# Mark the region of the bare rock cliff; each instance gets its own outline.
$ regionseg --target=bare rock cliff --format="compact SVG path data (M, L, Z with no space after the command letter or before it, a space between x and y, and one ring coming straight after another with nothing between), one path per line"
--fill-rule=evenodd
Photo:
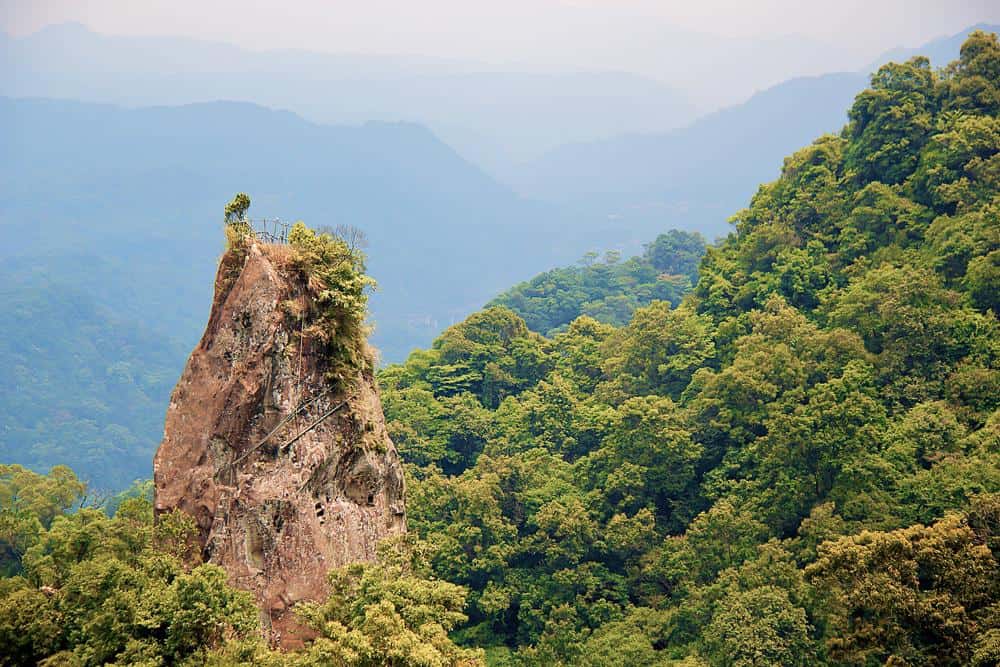
M321 343L308 338L309 281L293 266L290 247L250 243L245 250L227 253L220 264L211 314L204 336L191 355L172 396L165 423L165 434L154 461L155 507L157 514L177 508L195 517L204 558L225 568L233 585L253 592L261 608L263 621L284 644L294 643L299 629L289 608L300 600L322 600L327 590L326 572L351 561L374 559L378 540L405 531L403 472L396 452L386 432L381 404L371 370L352 370L354 376L332 381Z

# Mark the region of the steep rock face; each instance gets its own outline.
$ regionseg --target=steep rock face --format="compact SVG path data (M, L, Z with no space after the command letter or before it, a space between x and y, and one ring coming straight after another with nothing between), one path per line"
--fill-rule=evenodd
M167 414L164 437L154 460L155 508L158 514L177 508L195 517L204 560L223 566L234 585L253 592L260 606L264 624L282 644L294 644L300 629L289 609L298 601L323 599L328 569L353 561L374 559L376 543L385 536L405 532L403 475L397 453L385 430L382 408L372 374L366 370L332 384L320 343L300 334L310 324L301 307L309 297L307 280L292 267L289 247L251 243L244 251L227 253L220 264L211 316L203 337L191 356L173 393Z

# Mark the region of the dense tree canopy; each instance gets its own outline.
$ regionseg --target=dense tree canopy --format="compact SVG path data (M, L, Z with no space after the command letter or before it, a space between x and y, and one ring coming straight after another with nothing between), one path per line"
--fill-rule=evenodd
M883 66L856 100L843 133L822 138L786 159L780 179L763 186L734 220L737 231L704 254L693 291L679 303L635 285L621 290L632 300L628 318L600 317L588 300L613 298L588 286L609 285L645 265L662 274L690 275L690 260L702 250L676 234L662 236L629 265L613 261L546 273L497 299L515 312L492 308L447 331L432 348L382 372L383 395L391 431L410 467L410 526L434 548L429 559L437 576L469 587L468 621L455 633L462 643L485 647L492 664L638 664L774 665L995 664L1000 633L996 494L1000 491L1000 328L997 297L1000 286L1000 48L994 35L972 34L957 63L935 71L924 58Z
M590 253L581 260L578 266L554 269L516 286L492 300L488 306L506 306L522 317L530 330L549 335L563 330L578 317L586 315L603 322L620 326L627 323L635 309L656 300L677 304L697 280L698 265L705 252L705 240L698 234L671 229L646 246L643 254L621 262L620 252L608 251L601 260L596 253Z
M331 594L323 604L307 605L297 611L320 635L303 651L284 653L272 651L264 641L258 611L250 594L232 589L222 568L200 562L200 552L193 547L196 528L188 514L163 514L154 525L151 502L137 496L121 501L113 518L93 507L67 513L68 501L75 501L84 489L68 469L60 468L44 477L13 466L0 470L1 544L7 577L0 580L0 665L66 665L77 667L104 665L270 665L274 667L372 667L388 664L418 667L471 667L482 663L480 652L457 647L446 633L464 619L465 588L430 577L421 555L424 546L410 543L384 544L378 564L355 565L330 572ZM11 535L25 523L31 529Z

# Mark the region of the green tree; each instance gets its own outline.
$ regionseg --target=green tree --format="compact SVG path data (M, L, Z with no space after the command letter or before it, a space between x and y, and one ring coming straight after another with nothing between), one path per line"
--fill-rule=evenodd
M382 545L377 563L362 563L335 569L330 573L330 594L324 604L302 607L301 615L320 635L294 663L301 665L339 665L360 667L386 665L433 667L469 666L483 664L482 652L460 648L451 641L446 633L467 618L462 612L467 592L462 587L430 578L421 567L419 554L400 543Z
M697 278L698 266L705 251L706 245L703 237L698 232L691 233L678 230L671 230L658 236L652 243L645 245L645 255L654 268L662 272L687 276L694 282Z
M497 299L512 311L491 308L446 331L432 347L381 373L391 427L408 461L409 528L433 546L428 558L436 577L469 587L468 620L454 627L458 642L485 647L497 664L994 664L1000 651L995 592L996 507L987 494L1000 492L1000 379L994 254L999 252L996 40L976 34L966 42L959 62L936 72L923 58L882 68L856 100L844 132L820 138L785 159L779 179L762 186L734 220L735 233L704 251L694 290L681 299L663 296L675 270L698 253L679 235L661 235L640 258L601 262L596 254L581 266L544 273Z
M631 322L607 341L607 359L603 366L605 374L632 396L653 393L677 398L688 385L695 370L710 365L714 359L715 351L709 320L687 309L670 310L670 303L657 302L636 311Z
M0 581L0 643L11 650L0 659L0 664L33 664L48 658L52 664L97 665L112 664L178 664L235 640L248 640L259 635L258 613L248 593L234 591L227 586L225 572L215 565L198 565L189 570L179 559L158 549L160 528L153 528L151 505L141 497L124 501L113 520L93 508L54 518L51 528L24 554L24 576Z
M622 261L618 251L609 251L602 262L597 261L598 255L588 256L577 266L552 269L506 291L487 305L508 307L523 318L531 330L550 336L560 333L572 322L584 314L606 323L621 326L629 321L635 309L657 300L678 303L696 281L698 263L705 250L704 240L697 234L671 230L646 246L644 254Z
M784 590L771 586L764 586L724 598L709 624L704 631L704 642L710 663L722 667L750 667L780 665L791 667L815 664L809 626L804 609L793 605Z
M23 556L39 539L55 518L61 515L82 499L87 488L68 467L59 465L52 468L47 475L41 475L18 465L0 465L0 575L10 576L21 571Z
M946 107L951 108L996 115L1000 109L1000 87L997 83L1000 78L1000 47L996 34L977 30L971 33L961 47L959 60L949 65L945 70L948 88Z
M245 193L241 192L236 194L232 200L226 205L224 219L227 225L233 224L239 222L244 221L251 202L249 196Z
M969 665L985 632L994 630L997 618L994 609L1000 594L996 548L1000 527L996 496L977 499L968 515L953 514L928 527L919 525L887 533L866 532L822 545L818 560L806 568L807 575L828 594L828 626L826 643L832 659L849 664L892 664L903 661L907 664Z
M1000 313L1000 270L1000 250L995 250L987 255L977 257L969 263L966 279L971 299L976 308L982 311L990 310L994 313Z
M678 407L671 399L648 396L631 398L617 408L613 422L600 450L590 455L577 466L590 478L589 483L600 489L603 497L613 511L631 514L645 507L654 510L663 521L691 494L703 448L694 441Z
M904 63L891 63L883 66L872 76L871 88L858 95L849 113L850 123L845 132L851 143L846 155L848 168L856 172L861 182L879 181L889 184L901 183L914 169L919 158L919 154L931 131L933 115L937 108L936 78L927 58L919 57Z
M294 253L294 263L302 275L309 291L306 307L310 312L312 324L299 334L302 338L317 342L324 347L331 366L327 376L335 382L343 382L357 369L371 371L375 363L366 341L368 331L365 325L368 293L375 285L375 281L365 273L365 257L361 250L350 248L343 239L326 234L318 234L301 222L296 222L289 231L288 242Z

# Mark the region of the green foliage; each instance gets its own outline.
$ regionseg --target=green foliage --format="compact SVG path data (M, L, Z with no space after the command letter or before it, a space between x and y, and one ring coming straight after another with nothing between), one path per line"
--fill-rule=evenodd
M250 223L246 218L246 214L251 204L249 196L241 191L225 206L224 215L224 225L228 251L241 252L245 247L252 230Z
M46 475L40 475L17 465L0 465L0 576L9 576L21 572L23 555L40 539L43 532L49 529L54 519L80 501L86 489L86 485L79 481L74 473L66 466L56 466Z
M588 485L600 489L611 509L632 515L643 507L653 510L659 521L666 521L678 500L694 491L696 466L701 459L702 447L693 440L676 404L669 398L647 396L629 399L616 410L608 427L608 433L597 450L578 462L577 468L586 474Z
M605 377L611 379L629 395L642 395L650 393L661 393L677 398L687 386L695 370L710 366L714 360L715 348L711 335L709 318L697 314L688 309L670 310L670 303L655 302L647 307L637 310L631 321L608 340L603 367Z
M989 310L995 313L1000 312L1000 250L995 250L988 254L977 257L970 261L966 277L966 283L973 305L978 309L984 311Z
M820 585L829 602L824 606L828 624L826 643L832 659L845 664L971 665L975 654L983 656L998 629L997 602L1000 597L1000 567L997 536L1000 532L1000 500L996 495L976 498L966 514L951 514L930 526L917 525L892 532L865 532L822 545L818 559L805 570Z
M516 395L544 377L552 363L549 341L528 330L523 320L505 307L493 307L447 329L430 350L413 352L405 366L390 367L380 373L388 430L401 451L412 452L412 460L424 464L435 464L450 472L460 472L473 463L481 451L492 426L490 410L497 408L506 397Z
M961 47L959 60L949 65L946 71L948 75L946 81L948 92L945 102L945 108L977 111L995 116L1000 110L1000 88L997 83L1000 72L1000 55L997 51L997 38L995 34L978 31L973 31Z
M354 370L372 371L374 361L366 343L367 331L365 324L367 309L367 292L375 286L374 280L365 274L365 257L359 248L352 248L342 239L327 233L318 234L298 221L290 231L288 241L294 252L294 262L306 281L309 290L310 326L302 332L305 338L318 341L324 346L331 365L330 379L337 382L346 381Z
M516 286L492 300L487 306L505 306L521 316L531 330L550 336L563 330L578 317L586 315L603 322L620 326L627 323L636 309L657 300L677 304L696 282L698 264L705 251L705 242L701 234L670 230L647 245L643 254L621 263L619 252L608 251L603 262L597 260L596 253L586 256L578 266L551 270Z
M919 57L904 63L891 63L883 66L871 78L872 87L859 95L849 113L851 122L846 133L851 142L847 155L846 165L864 183L879 181L890 185L900 183L914 170L922 148L930 133L934 112L938 109L934 74L927 58Z
M375 667L382 665L425 667L470 667L483 664L481 652L460 648L449 639L447 632L467 618L462 612L467 592L462 587L430 578L422 565L419 551L399 541L383 543L380 548L378 562L351 565L333 570L329 575L331 592L325 604L302 607L300 614L320 635L303 654L292 662L296 665L339 665L355 667Z
M722 600L711 621L704 631L704 641L711 664L738 667L781 665L790 667L813 665L814 661L809 625L804 610L791 604L786 591L778 587L767 586L740 593Z
M241 192L235 195L233 199L226 205L224 213L224 220L226 224L230 224L244 220L251 203L249 196L245 193Z
M181 664L233 639L255 637L259 631L257 611L249 595L228 588L224 571L213 565L197 565L188 570L182 561L157 548L165 539L162 523L154 528L150 503L138 497L123 502L113 520L94 508L56 516L23 556L23 576L0 581L0 644L6 648L0 664L32 664L47 658L50 664L96 665L113 664ZM194 528L192 520L185 515L166 522Z
M103 506L108 515L113 517L121 505L126 501L132 498L142 498L153 503L154 495L153 479L146 479L144 480L135 480L127 488L108 499Z
M1000 492L1000 324L997 320L1000 178L996 107L1000 48L994 35L972 34L959 63L935 72L924 58L882 67L852 107L847 128L789 156L777 181L763 186L735 219L736 232L703 254L694 290L673 309L636 282L600 294L602 323L586 315L589 285L604 287L643 266L687 275L699 247L676 235L660 236L641 258L622 263L615 258L545 274L497 299L513 310L490 308L447 330L433 346L380 373L387 416L408 466L409 525L431 548L427 561L437 577L468 587L467 621L455 628L458 641L485 648L495 664L668 665L993 664L1000 645L996 493Z
M34 515L39 521L43 528L48 528L55 517L61 515L83 496L87 486L79 481L73 471L65 466L55 466L45 475L41 475L17 465L0 465L0 505L6 510Z
M226 665L255 664L293 667L317 665L372 666L387 664L452 667L482 665L482 652L460 648L449 639L448 632L464 620L465 588L432 578L422 555L426 547L391 541L380 546L378 563L353 565L330 572L331 595L323 604L304 605L298 610L320 635L297 653L272 652L263 642L258 611L249 594L229 587L226 573L218 566L199 563L199 550L194 547L197 529L191 516L178 512L161 515L154 525L151 503L140 496L122 500L113 519L90 507L66 515L66 500L83 489L67 469L57 469L47 477L12 468L4 479L1 512L19 511L34 520L30 546L25 549L21 574L0 580L0 665Z
M645 256L653 267L659 271L669 274L686 276L690 278L692 283L697 282L698 272L698 266L705 251L705 241L698 233L689 233L677 230L671 230L666 233L660 235L650 244L646 246Z

